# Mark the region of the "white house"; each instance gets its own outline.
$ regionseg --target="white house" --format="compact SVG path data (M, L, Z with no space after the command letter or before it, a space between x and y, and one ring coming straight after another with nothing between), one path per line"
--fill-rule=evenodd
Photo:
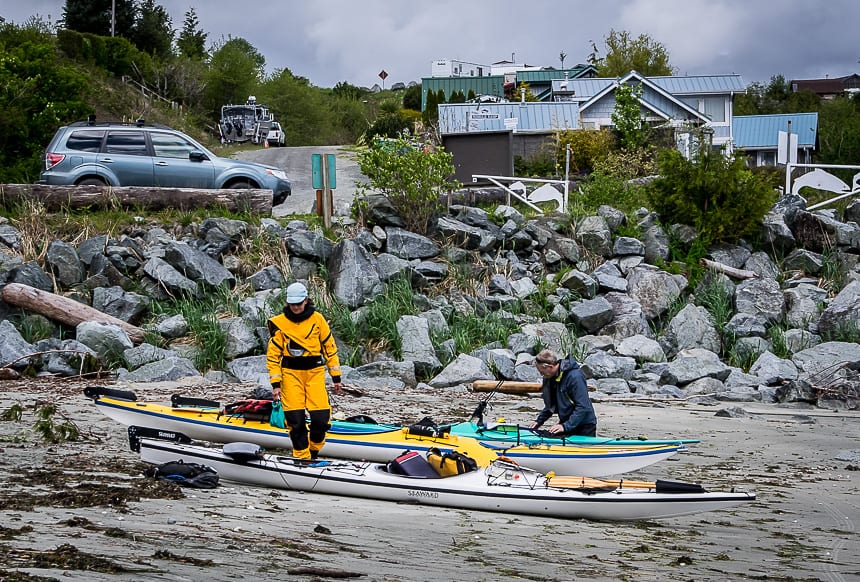
M614 126L611 117L615 107L614 91L622 84L642 86L640 101L642 115L651 123L675 127L682 150L684 145L684 128L703 127L712 131L712 146L731 152L733 145L732 120L732 102L734 95L746 91L740 75L676 76L645 77L634 70L620 78L594 78L560 79L553 81L554 100L576 102L579 106L581 128L586 129L596 129Z
M491 75L492 66L450 59L438 59L431 62L431 77L481 77Z

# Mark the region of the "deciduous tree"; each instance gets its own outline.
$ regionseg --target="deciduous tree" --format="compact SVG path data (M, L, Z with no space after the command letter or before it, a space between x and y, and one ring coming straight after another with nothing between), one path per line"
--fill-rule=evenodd
M208 105L213 111L219 111L222 105L232 103L244 103L248 97L257 91L263 78L265 59L246 39L229 37L226 41L222 41L215 49L210 60L209 70L207 76L206 99Z
M590 64L594 65L598 70L599 77L620 77L634 70L645 76L665 76L674 74L674 67L670 65L668 52L663 45L646 34L640 34L637 38L633 39L628 31L617 31L613 29L604 39L606 51L605 57L600 57L598 48L592 42L593 50L588 59Z

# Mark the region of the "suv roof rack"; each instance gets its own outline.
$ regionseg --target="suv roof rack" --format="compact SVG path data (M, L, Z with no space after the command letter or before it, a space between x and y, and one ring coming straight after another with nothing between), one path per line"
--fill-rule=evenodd
M164 129L173 129L168 126L162 124L146 123L144 118L138 118L133 121L111 121L97 122L94 116L89 116L87 120L70 123L69 126L76 127L108 127L112 126L127 127L144 127Z

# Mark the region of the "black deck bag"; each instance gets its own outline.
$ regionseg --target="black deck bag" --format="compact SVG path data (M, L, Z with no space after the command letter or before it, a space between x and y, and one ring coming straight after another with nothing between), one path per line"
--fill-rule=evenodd
M408 426L407 435L423 436L437 438L443 438L449 434L451 429L451 425L438 425L429 417L425 417L417 422Z
M423 455L414 451L407 451L388 463L387 467L389 473L421 478L439 478L438 474Z
M144 472L145 476L159 479L172 481L183 487L211 489L217 487L219 480L217 472L210 467L195 463L186 463L180 459L147 468Z

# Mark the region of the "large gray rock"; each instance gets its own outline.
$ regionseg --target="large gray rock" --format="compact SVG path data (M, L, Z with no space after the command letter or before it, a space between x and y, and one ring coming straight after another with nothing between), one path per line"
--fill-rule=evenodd
M780 358L768 351L762 353L750 368L749 373L759 378L761 383L767 385L773 385L780 384L786 381L791 381L798 378L798 371L796 365L790 360Z
M446 388L470 384L476 380L493 380L494 376L487 366L481 359L465 354L460 354L454 361L447 366L436 376L427 383L434 388Z
M595 333L603 327L611 322L614 315L612 305L603 297L597 297L590 300L586 300L578 303L571 308L570 313L573 322L589 333Z
M834 342L822 343L796 353L792 357L792 362L798 367L800 379L809 380L813 383L824 384L836 378L846 377L848 370L860 370L860 344L849 342Z
M328 265L330 277L330 289L341 303L352 309L359 307L369 302L383 291L383 283L376 265L376 258L363 247L348 238L337 244L332 252Z
M232 318L222 319L218 322L221 329L225 333L226 340L224 356L228 359L249 355L260 347L260 340L255 334L254 330L248 326L244 319L240 317L234 317Z
M0 322L0 366L7 366L12 362L12 367L22 369L28 365L28 359L20 359L34 352L33 346L23 338L23 337L9 320L4 320Z
M729 376L731 370L727 365L720 361L717 354L708 350L700 349L691 349L680 352L674 360L670 362L661 376L660 381L664 384L670 384L678 386L683 386L701 378L709 377L714 378L722 382Z
M612 256L612 233L605 218L601 216L586 216L577 224L575 239L580 246L592 253L601 257L608 257Z
M170 296L182 296L198 297L200 293L197 283L183 275L167 262L158 257L153 257L144 264L143 270L146 275L150 277L157 287L162 289Z
M123 321L137 324L149 308L150 298L137 293L124 291L122 287L113 286L111 287L99 287L93 290L92 301L92 306L96 309Z
M640 267L632 270L627 276L629 295L641 304L643 313L650 320L657 318L666 312L669 308L680 296L681 292L686 286L686 280L681 281L675 276L667 272L644 267Z
M133 382L142 383L175 381L184 378L201 376L200 372L196 370L191 360L179 357L171 357L146 364L133 371L121 376L121 380L128 382Z
M818 320L817 330L820 335L834 335L842 329L860 328L860 281L853 281L847 285L830 301Z
M411 361L419 375L426 377L438 371L442 366L436 355L430 339L430 325L427 319L416 316L401 316L396 323L397 332L401 341L401 353L403 361Z
M769 322L773 323L781 321L784 315L784 296L779 284L775 279L765 278L746 280L738 285L735 292L735 304L737 311L765 317Z
M413 388L417 385L416 372L413 362L384 360L370 363L351 369L345 374L344 379L346 383L359 385L364 388L396 388L409 387Z
M423 259L435 257L439 254L440 250L439 246L428 237L397 227L388 227L386 230L386 248L389 253L403 259Z
M674 316L664 330L664 334L659 341L669 359L681 351L695 348L704 349L717 354L721 351L721 341L710 315L704 307L688 304Z
M183 242L173 242L168 244L165 250L164 260L178 271L188 278L200 284L215 288L225 285L232 287L235 283L235 276L231 273L220 263L205 253Z
M45 264L48 269L54 276L62 288L70 288L82 282L84 277L85 271L84 266L77 253L76 249L69 243L59 240L54 240L48 246L45 257Z
M133 344L126 331L118 325L93 321L85 321L78 324L76 328L76 339L94 351L102 361L109 362L120 359L125 350L132 348Z
M53 282L46 272L34 261L29 261L9 269L6 277L7 283L18 283L39 289L45 291L52 292L54 289Z

